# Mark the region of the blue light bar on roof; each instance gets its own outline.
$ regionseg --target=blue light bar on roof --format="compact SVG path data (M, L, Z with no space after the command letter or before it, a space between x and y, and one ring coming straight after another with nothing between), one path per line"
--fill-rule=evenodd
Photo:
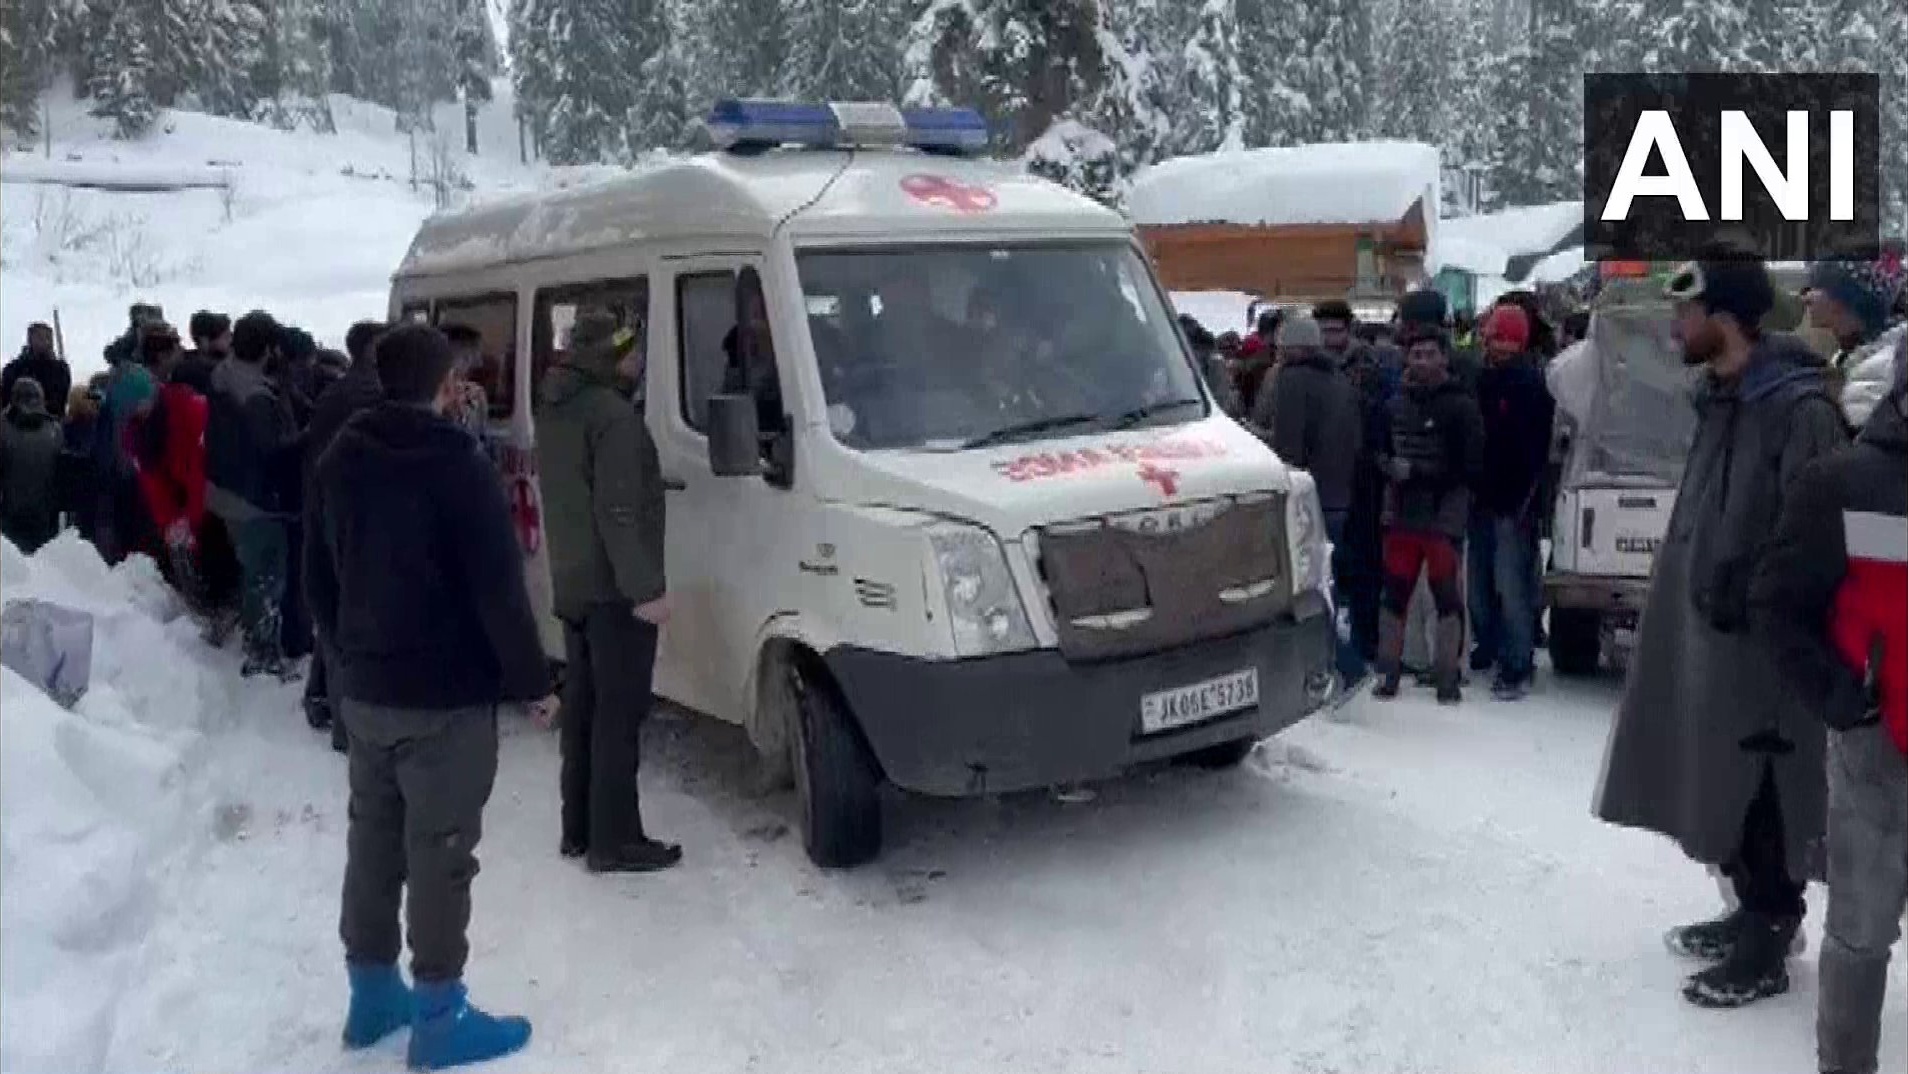
M886 103L807 103L767 100L722 100L714 106L706 122L719 147L739 152L758 151L784 145L818 148L905 146L936 153L976 153L985 149L989 135L984 119L972 109L949 108L900 110Z

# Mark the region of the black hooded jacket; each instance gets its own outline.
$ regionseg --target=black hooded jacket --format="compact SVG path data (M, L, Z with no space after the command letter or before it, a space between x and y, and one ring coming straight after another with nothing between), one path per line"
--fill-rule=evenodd
M1430 388L1406 382L1391 402L1387 453L1410 464L1406 480L1387 482L1384 516L1386 527L1405 531L1439 533L1461 541L1468 531L1471 490L1483 465L1484 427L1474 396L1453 377Z
M337 665L328 669L337 695L354 701L408 709L441 710L540 700L551 690L549 670L525 583L523 558L495 469L472 437L447 419L420 408L385 403L349 421L319 465L306 525L305 564L308 599L315 623Z
M44 391L46 410L56 419L63 420L72 386L70 366L55 355L37 355L23 348L16 358L8 362L0 372L0 402L10 400L15 382L23 377L31 378L39 383Z

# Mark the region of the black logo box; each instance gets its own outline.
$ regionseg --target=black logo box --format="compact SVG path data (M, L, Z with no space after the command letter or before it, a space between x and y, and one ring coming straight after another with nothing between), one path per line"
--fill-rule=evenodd
M1735 255L1773 260L1879 257L1880 180L1879 77L1871 73L1817 74L1700 74L1672 75L1590 74L1585 77L1585 255L1591 259L1670 261ZM1787 220L1752 165L1743 164L1742 221L1722 220L1722 116L1727 111L1742 111L1783 174L1789 174L1787 113L1798 110L1808 115L1807 220ZM1671 196L1636 196L1624 220L1605 221L1603 215L1642 116L1653 109L1667 113L1710 219L1686 220L1680 200ZM1853 219L1831 220L1830 115L1837 111L1853 113ZM1671 174L1660 149L1652 148L1643 175L1657 177Z

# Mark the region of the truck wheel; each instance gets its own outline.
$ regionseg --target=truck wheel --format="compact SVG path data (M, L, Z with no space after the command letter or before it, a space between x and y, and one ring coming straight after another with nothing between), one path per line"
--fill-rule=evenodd
M1187 754L1186 761L1198 767L1214 771L1228 770L1237 767L1245 761L1257 744L1257 739L1248 738L1206 747Z
M868 863L879 854L882 838L879 792L881 774L839 697L823 683L797 682L796 727L792 737L793 767L805 849L813 863L824 868L846 868Z
M1594 610L1553 608L1549 612L1550 617L1548 646L1553 669L1559 675L1569 677L1586 677L1595 675L1599 668L1601 644L1601 615Z

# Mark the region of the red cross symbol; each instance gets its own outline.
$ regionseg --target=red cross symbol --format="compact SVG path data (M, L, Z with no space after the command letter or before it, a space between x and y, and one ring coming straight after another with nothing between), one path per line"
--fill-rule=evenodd
M1175 471L1156 467L1149 462L1138 469L1137 474L1142 480L1157 487L1163 497L1170 497L1177 492L1179 473Z
M901 187L909 196L918 202L967 214L986 212L996 207L998 199L992 191L982 187L966 185L943 176L916 173L901 180Z

